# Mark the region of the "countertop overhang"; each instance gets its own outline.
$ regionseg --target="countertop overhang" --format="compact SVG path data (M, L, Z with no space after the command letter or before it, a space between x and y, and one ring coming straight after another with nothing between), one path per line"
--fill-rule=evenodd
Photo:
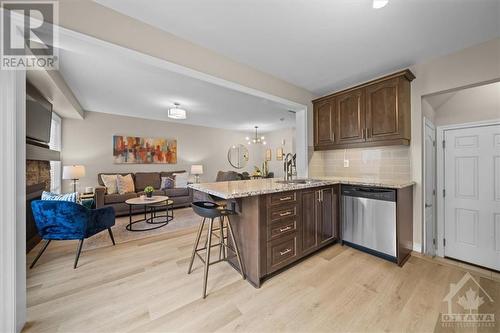
M290 183L284 184L279 182L283 179L276 178L270 179L262 179L218 182L189 184L189 187L195 190L219 197L223 199L233 199L281 192L339 184L357 185L378 187L398 189L413 186L415 182L407 180L378 180L366 178L336 177L316 177L313 182L301 183Z

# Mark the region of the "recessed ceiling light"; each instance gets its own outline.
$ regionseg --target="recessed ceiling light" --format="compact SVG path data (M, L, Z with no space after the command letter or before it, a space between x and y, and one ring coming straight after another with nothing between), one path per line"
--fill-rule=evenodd
M389 0L373 0L373 8L376 9L380 9L384 7L388 4Z
M186 110L183 109L179 107L181 105L178 103L174 103L174 107L173 107L168 110L168 114L167 116L172 119L174 119L181 120L186 119Z

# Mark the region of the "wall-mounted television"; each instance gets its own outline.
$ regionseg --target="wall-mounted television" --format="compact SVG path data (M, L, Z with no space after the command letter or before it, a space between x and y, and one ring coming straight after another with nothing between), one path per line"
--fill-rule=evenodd
M52 116L52 111L40 103L29 99L26 99L26 137L33 140L43 143L49 143L50 139L51 124Z

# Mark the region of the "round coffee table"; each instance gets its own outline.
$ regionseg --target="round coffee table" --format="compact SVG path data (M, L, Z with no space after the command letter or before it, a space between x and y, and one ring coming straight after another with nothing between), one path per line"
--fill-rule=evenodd
M139 197L126 200L125 202L129 207L129 224L125 227L129 231L145 231L157 229L167 225L173 218L173 200L171 200L166 196L153 196L150 198L145 197L143 198ZM132 206L144 206L144 218L136 221L132 221ZM133 225L140 222L144 222L150 225L153 225L153 227L141 229L133 229ZM157 216L157 210L165 207L166 215ZM149 207L150 216L148 219L147 215L147 211ZM160 218L164 218L165 219L157 220Z

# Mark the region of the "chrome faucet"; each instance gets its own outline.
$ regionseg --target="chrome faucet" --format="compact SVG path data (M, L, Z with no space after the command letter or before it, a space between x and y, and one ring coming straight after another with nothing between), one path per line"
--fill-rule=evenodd
M284 163L284 180L287 181L292 180L293 176L296 172L296 154L292 155L293 154L289 153L285 156Z

